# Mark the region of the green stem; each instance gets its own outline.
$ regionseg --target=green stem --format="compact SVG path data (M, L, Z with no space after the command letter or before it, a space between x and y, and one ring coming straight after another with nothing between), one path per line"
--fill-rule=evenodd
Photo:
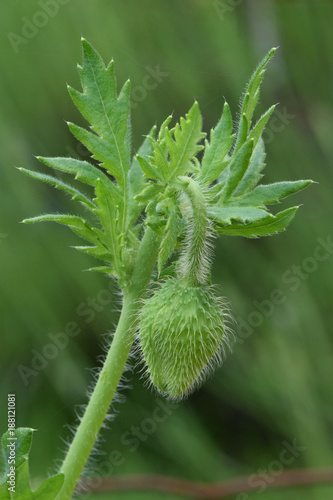
M116 331L109 351L93 392L61 468L65 478L63 487L56 500L70 500L97 438L115 393L124 369L136 333L140 301L149 283L156 260L159 246L159 239L151 229L147 228L139 249L136 259L130 285L123 292L124 299L122 310Z
M193 178L186 176L179 176L179 181L182 183L184 191L189 199L191 207L191 214L187 226L187 233L185 243L185 247L179 263L179 276L184 279L188 286L197 286L201 283L206 283L209 277L210 271L209 251L207 239L208 233L208 221L205 197L198 183Z

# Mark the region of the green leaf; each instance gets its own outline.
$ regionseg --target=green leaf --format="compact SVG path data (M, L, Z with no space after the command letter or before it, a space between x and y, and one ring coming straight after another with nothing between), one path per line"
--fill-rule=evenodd
M158 139L156 140L151 139L153 147L154 153L149 159L153 167L162 177L167 184L179 175L195 172L197 169L194 159L197 153L204 148L198 144L206 135L201 132L202 124L202 118L196 101L185 118L181 118L179 123L170 131L167 127L170 117L162 124Z
M94 200L99 207L93 210L99 218L104 230L104 234L102 240L105 244L109 246L111 254L114 260L114 265L117 271L119 267L118 258L119 254L118 239L118 224L123 221L118 220L114 205L107 189L101 181L97 181L97 184L95 190L97 198ZM123 216L125 217L125 212L123 212ZM123 227L126 225L123 222Z
M111 275L113 274L112 269L111 267L107 266L97 266L90 268L85 271L94 272L98 272L104 274Z
M245 113L244 112L241 116L237 133L236 141L233 153L233 155L235 155L243 145L247 139L247 137L250 125Z
M114 176L121 187L126 185L128 171L130 167L130 146L131 134L129 121L130 111L130 84L126 82L118 97L114 72L114 64L112 60L107 68L97 51L83 38L82 42L83 50L83 66L79 68L82 84L83 94L69 87L70 94L74 102L82 114L91 124L91 128L98 136L94 136L89 132L83 137L82 129L75 129L82 135L82 139L88 144L94 158L102 162L102 166Z
M210 135L210 142L205 141L205 150L202 161L202 166L198 178L204 185L209 185L216 179L217 179L223 169L227 164L223 160L229 151L234 139L234 135L232 135L232 118L229 106L226 102L224 105L222 116L215 129L212 129Z
M259 64L253 74L246 88L245 94L241 104L241 117L244 113L250 125L252 119L253 113L259 99L260 93L260 86L265 72L265 68L270 59L272 58L276 51L276 48L272 48L266 55Z
M215 206L213 207L209 207L208 214L216 221L221 224L231 224L231 220L238 221L245 223L260 220L266 217L274 217L263 209L256 208L251 206L237 206L225 207Z
M237 154L233 155L232 159L229 166L230 171L223 194L223 199L229 198L235 190L243 177L249 165L249 164L253 149L253 140L248 140L240 149Z
M92 186L96 186L97 180L100 179L113 196L117 202L122 200L121 194L113 182L98 168L87 162L70 158L61 157L51 158L37 157L42 163L54 169L75 175L75 179Z
M244 224L234 223L228 226L217 226L217 233L238 236L242 236L250 238L255 238L261 236L268 236L285 230L294 217L296 212L299 207L295 206L280 212L272 217L269 215L265 218L259 221L249 224Z
M20 172L21 171L30 177L37 179L54 186L58 189L68 192L72 197L72 199L77 200L88 206L90 208L94 208L95 204L86 196L77 189L52 176L38 172L30 171L23 168L19 168Z
M205 136L205 134L201 132L202 128L202 119L198 104L199 103L195 102L185 118L181 118L180 123L177 123L174 132L174 140L172 139L170 134L166 132L166 141L170 156L170 169L169 180L179 175L183 175L192 171L193 169L191 161L199 151L203 149L203 146L198 144Z
M138 218L144 207L144 203L141 203L136 197L145 187L145 179L141 168L136 156L135 154L131 166L128 176L128 185L127 208L127 227L130 228L136 223ZM143 142L137 154L141 157L146 159L151 155L153 150L150 138L155 139L157 129L155 125L150 131L148 135Z
M110 161L110 157L112 157L113 153L111 145L106 141L99 136L73 123L68 122L68 126L73 135L90 151L93 153L92 158L97 160L101 162L101 166L110 172L110 174L117 178L121 176L120 168L113 162Z
M57 474L46 479L38 489L34 493L33 500L54 500L56 495L60 492L64 481L64 474Z
M144 174L147 178L163 181L163 177L161 173L155 168L153 167L147 159L143 157L138 154L137 159Z
M156 183L151 182L147 185L145 185L144 189L139 194L135 196L135 199L142 203L142 204L146 204L158 194L163 188L162 186Z
M255 127L256 130L248 137L248 133L251 127L251 124L254 111L259 99L260 91L260 87L265 71L265 67L277 49L273 48L268 53L261 62L260 62L246 87L244 95L241 101L241 110L239 123L238 125L236 143L234 149L234 154L238 152L248 138L253 138L255 139L254 146L255 146L260 136L262 130L270 115L273 110L270 108L267 116L262 117Z
M235 196L240 196L254 187L259 182L262 177L261 171L265 168L265 160L266 156L264 147L264 143L262 139L260 139L256 147L253 152L249 165L244 175L240 181L233 194Z
M238 206L250 205L254 207L263 207L266 205L277 203L282 199L303 189L313 182L310 180L300 180L298 181L287 181L275 183L267 185L260 185L248 193L238 200L233 202L240 204Z
M47 221L56 222L60 224L66 225L74 232L83 238L95 244L99 244L100 242L99 235L102 233L97 229L92 227L86 220L81 217L73 215L65 214L43 214L45 215L37 216L32 218L26 219L21 222L26 223L30 223L43 222Z
M262 115L256 124L251 131L249 137L250 138L254 140L254 148L258 142L264 128L269 119L276 107L276 105L273 105Z
M169 170L168 153L167 149L163 147L163 141L165 146L165 139L161 142L151 139L153 150L153 155L149 157L149 160L161 174L163 179L167 179L169 174Z
M85 253L101 260L110 262L113 260L110 256L110 251L103 246L101 245L97 245L99 246L73 246L73 248L77 250Z
M15 436L16 440L14 440L15 444L15 466L19 467L27 460L31 445L32 441L32 435L35 429L27 428L19 428L15 430ZM1 438L0 449L0 485L7 481L7 475L10 471L10 465L8 462L10 449L6 446L10 441L10 435L8 430L7 432L3 434Z
M75 187L48 175L40 173L30 173L29 175L70 193L74 199L82 202L99 218L101 229L93 228L83 219L74 215L47 215L29 219L25 222L53 221L67 225L77 234L94 245L86 252L105 259L114 266L114 273L126 272L125 267L120 262L122 255L129 254L134 243L133 237L137 238L137 233L134 227L143 205L136 197L143 189L143 174L136 159L130 169L131 143L129 82L126 82L119 94L117 92L113 61L106 67L102 59L94 48L86 41L82 39L83 55L83 65L78 67L82 85L82 93L69 87L70 95L83 116L90 124L90 131L69 122L69 127L73 134L92 152L93 158L100 163L97 167L87 162L68 158L39 158L40 161L52 168L74 175L76 179L94 187L96 198L92 200ZM152 148L148 140L144 141L147 154L151 154Z
M29 471L29 453L31 448L33 429L27 428L19 428L15 430L15 436L10 435L10 431L8 431L2 436L0 446L0 471L2 471L0 478L0 498L3 500L54 500L60 491L63 484L64 478L63 474L58 474L54 476L47 478L36 491L31 491ZM10 485L8 475L11 472L10 467L15 467L15 486ZM15 491L7 489L11 486ZM14 459L16 463L10 463ZM13 448L7 446L10 444Z
M160 129L158 136L159 143L165 139L166 132L169 130L168 127L172 119L172 115L169 115L164 121L161 126Z

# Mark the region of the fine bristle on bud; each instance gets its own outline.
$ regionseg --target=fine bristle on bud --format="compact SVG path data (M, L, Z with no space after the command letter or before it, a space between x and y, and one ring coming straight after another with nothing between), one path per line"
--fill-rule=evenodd
M146 302L141 312L139 337L143 355L151 382L162 393L173 399L180 399L192 391L202 382L206 375L222 362L226 332L223 303L221 299L215 296L210 285L200 285L196 287L189 287L184 280L176 278L166 281Z

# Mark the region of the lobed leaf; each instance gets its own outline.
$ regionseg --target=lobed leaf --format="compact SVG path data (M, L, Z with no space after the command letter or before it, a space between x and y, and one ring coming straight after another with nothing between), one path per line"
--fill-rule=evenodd
M260 185L239 199L234 199L239 206L250 205L254 207L263 207L266 205L277 203L282 199L303 189L313 182L310 180L300 180L298 181L287 181L275 183L267 185Z
M54 186L58 189L68 192L72 197L72 199L80 201L88 207L92 209L96 206L87 196L82 193L77 189L66 183L52 176L38 172L31 171L23 168L19 168L20 172L21 171L30 177L37 179Z
M68 126L71 132L92 154L92 158L100 162L101 166L111 173L117 180L122 179L122 175L121 168L113 158L112 160L114 154L112 144L96 134L89 131L73 123L68 122Z
M166 145L164 138L162 141L158 141L151 138L151 140L153 151L153 155L149 156L149 160L155 168L161 175L163 179L168 179L169 173L168 151L166 147L162 147Z
M109 266L96 266L88 269L85 271L97 272L108 275L113 275L112 268Z
M149 175L159 178L161 175L163 180L168 183L179 175L184 175L196 171L197 167L194 161L196 154L204 147L198 144L206 135L201 132L202 126L202 119L197 102L195 102L187 114L185 118L181 118L172 131L167 128L170 121L170 117L163 123L157 140L151 139L154 153L149 159L154 169L158 172L159 176L157 176L152 169ZM142 166L149 172L149 168L146 164Z
M154 167L151 164L147 159L143 157L138 154L137 159L142 170L147 179L148 178L163 181L163 175Z
M248 137L254 140L254 147L256 146L261 136L263 130L265 126L276 107L276 105L273 105L262 115L255 125L251 131Z
M237 133L236 142L234 150L236 154L248 138L248 133L250 129L254 110L258 102L260 93L260 86L265 72L265 68L268 62L273 56L276 50L273 47L258 65L246 87L244 95L241 101L241 110ZM256 139L254 146L259 138L258 134L260 126L259 124L254 136ZM262 126L264 126L266 122L262 122Z
M100 245L96 246L73 246L74 249L81 251L101 260L110 262L113 260L110 256L110 252L104 246Z
M242 101L241 108L241 115L245 114L248 121L250 124L252 119L253 113L259 99L260 93L260 86L265 72L265 68L270 59L272 58L276 51L276 48L272 48L266 55L258 65L251 78L246 88L245 95Z
M238 129L237 133L235 147L234 145L233 155L235 155L243 145L246 142L250 125L245 113L243 113L240 118Z
M228 226L221 225L216 227L217 233L238 236L242 236L250 238L255 238L261 236L268 236L285 230L294 217L299 206L295 206L280 212L273 217L269 214L264 219L248 224L244 224L234 223Z
M224 105L222 116L215 129L212 129L210 135L210 142L205 141L205 149L202 161L202 165L200 173L198 174L198 178L202 183L204 185L208 185L218 178L222 170L225 168L226 164L223 160L229 151L235 137L232 133L232 118L229 106L226 102Z
M144 203L141 203L136 197L145 187L145 179L136 154L132 161L131 167L128 174L128 186L127 209L127 227L133 227L144 207ZM146 160L151 155L153 150L150 138L154 139L156 135L156 126L154 126L144 140L137 154Z
M218 206L209 207L208 213L214 220L223 225L227 224L231 224L231 220L238 221L244 223L257 221L269 217L274 217L263 209L254 207L249 205L250 206L228 206L224 207Z
M8 430L2 437L0 444L0 471L2 471L0 478L0 498L3 500L54 500L60 491L62 487L64 479L64 475L60 474L47 478L36 491L31 491L29 469L29 457L32 441L32 437L34 430L30 428L19 428L15 430L15 436L11 436ZM8 476L11 466L15 466L15 492L9 490ZM8 444L15 443L15 465L10 464L11 458Z
M174 141L169 134L166 134L166 140L170 156L170 172L169 179L179 175L183 175L187 173L191 172L191 161L202 148L204 147L198 144L205 136L205 134L201 132L202 128L202 119L198 104L196 101L187 114L185 118L181 118L180 123L176 125L174 132Z
M81 129L71 126L73 130L89 143L89 148L96 159L102 162L102 166L115 176L120 186L126 185L128 171L130 167L130 143L131 135L129 119L130 113L130 85L127 81L117 97L116 84L113 60L107 68L97 51L83 38L82 42L83 52L83 66L79 68L82 84L83 94L69 87L69 92L74 102L82 114L91 125L91 129L98 135L97 139L89 132L85 134Z
M86 220L81 217L73 215L65 214L46 214L23 220L22 223L29 223L42 222L47 221L56 222L60 224L66 225L74 232L83 238L97 245L101 244L100 243L100 238L101 232L97 229L92 227Z
M233 194L235 196L240 196L242 195L254 187L259 182L262 177L261 171L265 168L265 161L266 155L264 147L264 143L262 139L259 139L258 143L252 154L251 158L250 163L242 178L238 184Z
M233 193L237 187L244 175L249 165L253 149L253 142L255 142L252 139L248 140L232 158L229 167L229 176L226 182L226 185L223 192L223 200L229 198Z
M37 157L42 163L54 169L75 175L75 179L92 186L96 186L97 180L100 179L101 181L113 196L116 203L122 200L121 193L115 184L98 168L88 162L70 158L62 157L51 158Z
M104 231L102 240L109 249L111 254L113 257L116 270L118 270L119 265L118 260L119 251L118 238L119 231L118 230L118 224L123 222L117 219L114 205L108 191L102 182L98 180L95 190L96 194L96 203L98 206L94 211L99 218ZM125 217L127 213L123 212L123 216ZM122 223L123 227L126 225Z

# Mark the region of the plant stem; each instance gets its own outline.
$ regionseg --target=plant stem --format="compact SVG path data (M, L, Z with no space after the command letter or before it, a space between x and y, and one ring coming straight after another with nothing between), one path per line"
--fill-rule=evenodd
M185 280L187 286L198 286L199 283L206 283L210 273L209 251L207 239L208 233L208 221L205 197L198 183L193 178L185 176L178 176L179 181L183 183L183 189L189 200L191 207L191 214L189 219L184 251L180 258L179 265L179 276Z
M130 285L123 292L123 305L117 328L109 351L93 392L61 468L65 478L63 487L57 498L59 500L70 500L94 445L116 391L135 337L141 298L144 294L151 277L156 260L159 244L159 238L151 229L147 227L136 258Z

